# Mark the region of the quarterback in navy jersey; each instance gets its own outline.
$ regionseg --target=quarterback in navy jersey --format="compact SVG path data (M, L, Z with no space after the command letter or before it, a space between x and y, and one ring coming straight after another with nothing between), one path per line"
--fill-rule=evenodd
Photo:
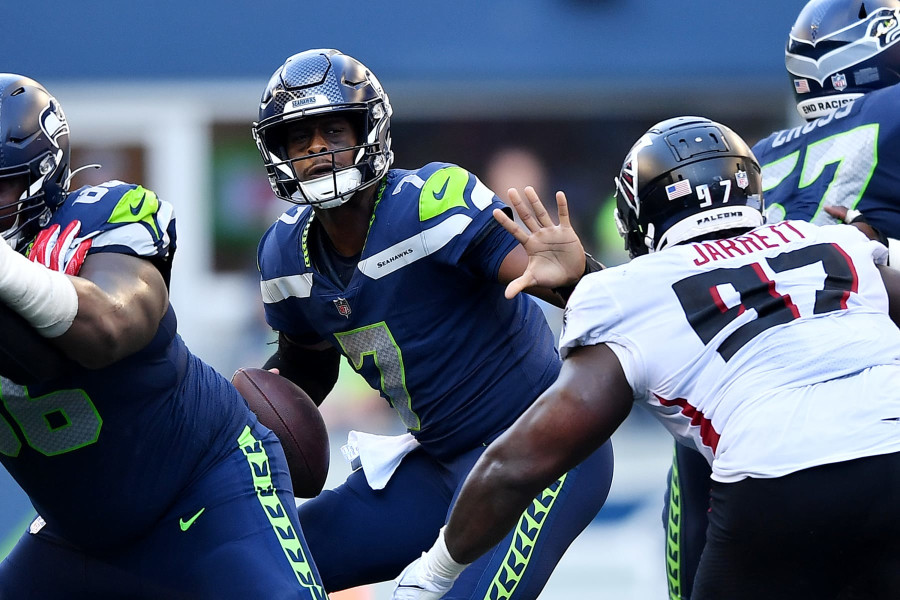
M900 103L900 3L896 0L813 0L799 14L787 40L785 59L799 114L807 120L805 124L772 133L751 148L762 166L767 223L789 219L809 221L820 225L849 222L891 246L892 264L898 263L896 241L900 236L900 125L895 113ZM664 517L667 534L666 560L670 597L675 600L690 599L693 578L705 541L710 483L710 465L696 452L676 443Z
M34 79L0 73L0 299L4 324L17 315L30 328L16 341L4 335L0 389L0 461L28 495L39 515L0 566L0 597L45 599L149 598L283 598L324 600L325 595L294 513L292 489L283 450L274 434L262 426L231 384L190 352L178 334L167 288L176 239L173 207L142 186L114 181L69 192L69 130L59 103ZM53 371L40 367L43 356L56 356Z
M494 221L491 210L505 205L472 174L455 164L431 163L414 170L391 169L390 101L375 76L360 62L335 50L311 50L291 56L273 75L263 95L253 133L276 195L297 205L283 214L260 240L258 259L266 320L279 334L278 352L266 363L305 389L319 403L335 384L341 355L395 408L408 433L387 440L393 462L368 451L365 433L358 444L360 466L344 484L300 505L299 517L328 592L388 580L428 546L444 523L463 478L480 455L555 380L561 365L552 334L536 302L525 295L507 298L504 286L522 274L528 258L514 238ZM594 517L606 499L612 475L612 448L607 444L585 463L537 495L518 526L454 587L451 598L503 597L523 600L537 597L566 548ZM560 306L567 291L532 288L528 291ZM577 270L601 268L582 253L578 255Z

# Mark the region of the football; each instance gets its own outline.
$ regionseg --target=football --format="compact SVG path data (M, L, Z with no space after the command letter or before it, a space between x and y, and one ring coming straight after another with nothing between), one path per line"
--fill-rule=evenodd
M257 368L240 368L233 374L232 383L242 395L261 423L273 431L281 441L289 466L295 497L312 498L319 494L324 486L329 467L330 457L329 441L324 421L316 405L302 389L289 380L268 370Z

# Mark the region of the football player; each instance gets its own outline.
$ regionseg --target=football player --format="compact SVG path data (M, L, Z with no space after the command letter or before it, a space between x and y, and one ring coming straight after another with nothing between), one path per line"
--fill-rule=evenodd
M176 318L168 299L168 284L176 237L173 207L142 186L114 181L69 192L69 128L61 106L38 82L18 74L0 75L0 303L21 318L28 340L4 338L4 345L18 341L28 349L12 377L5 360L0 385L0 461L27 494L39 514L0 567L0 598L68 599L129 598L287 598L324 600L325 595L293 510L293 497L285 456L274 434L260 425L232 384L189 352L176 330ZM64 356L53 370L29 363L41 360L40 346Z
M504 285L523 274L528 255L491 215L505 204L474 175L453 164L435 162L410 170L393 169L390 130L392 104L375 75L356 59L332 49L313 49L291 56L272 76L263 94L253 133L275 194L293 204L262 237L257 255L267 322L278 332L278 352L267 362L321 402L334 385L341 355L394 407L409 434L397 437L399 465L394 472L361 449L360 466L343 484L298 507L300 520L328 592L391 579L430 545L445 520L463 479L477 459L559 374L560 362L553 335L536 303L526 295L504 298ZM521 512L519 522L458 581L451 597L536 599L568 545L591 522L606 499L612 476L612 447L607 443L579 466L546 485ZM561 307L569 291L528 286L529 291ZM575 235L568 242L579 245L571 267L578 272L600 268L583 253Z
M895 112L900 100L900 0L812 0L802 9L789 35L784 58L800 115L808 121L805 125L775 132L752 147L762 166L767 222L798 218L818 224L836 223L843 218L885 242L900 237L900 124ZM690 599L691 582L705 541L710 484L708 463L694 451L676 444L664 519L667 534L666 559L670 598L680 600ZM889 243L893 254L898 253L898 243ZM891 264L900 264L896 255Z
M816 226L802 220L763 224L761 169L748 145L727 127L700 117L679 117L656 124L631 148L617 180L617 220L632 262L583 277L568 303L560 346L564 362L559 378L506 433L489 447L469 474L449 520L434 546L400 576L394 599L438 599L464 567L506 534L536 491L592 454L623 422L635 401L650 410L679 441L701 452L712 468L709 528L693 591L694 599L900 598L900 436L897 429L900 418L900 329L900 272L886 268L887 249L849 225ZM535 197L536 216L521 201L515 204L531 235L498 211L495 216L530 249L536 267L549 268L535 238L554 229ZM529 272L526 276L538 284L552 279Z

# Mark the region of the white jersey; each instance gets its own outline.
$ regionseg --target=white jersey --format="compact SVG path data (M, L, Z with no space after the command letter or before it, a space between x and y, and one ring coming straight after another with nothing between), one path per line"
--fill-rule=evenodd
M563 358L575 347L605 343L616 353L637 401L649 408L680 441L696 446L711 463L715 481L732 482L748 477L776 477L817 465L900 451L900 331L889 318L887 293L875 263L885 264L887 249L846 225L818 227L805 222L788 221L764 226L734 238L676 246L588 276L579 283L567 306L560 346Z

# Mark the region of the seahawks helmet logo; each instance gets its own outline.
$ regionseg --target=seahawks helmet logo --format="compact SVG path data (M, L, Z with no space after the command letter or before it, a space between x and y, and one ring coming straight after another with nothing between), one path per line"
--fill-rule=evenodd
M67 122L61 106L55 99L51 97L49 103L43 110L40 116L40 126L45 135L52 141L55 146L59 147L59 139L64 135L69 135L69 130Z
M873 20L869 30L869 36L877 40L878 45L883 49L898 41L900 37L900 9L894 9L892 12Z

